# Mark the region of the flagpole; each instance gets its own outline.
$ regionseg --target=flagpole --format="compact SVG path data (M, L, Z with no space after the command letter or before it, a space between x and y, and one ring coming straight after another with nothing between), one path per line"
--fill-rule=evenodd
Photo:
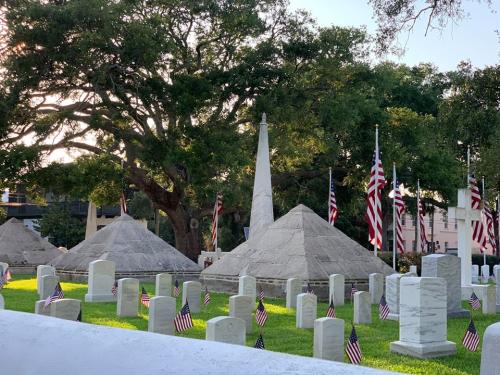
M393 216L393 269L396 270L396 251L397 243L396 245L397 239L396 218L396 166L394 162L393 165Z
M469 186L470 180L470 146L468 146L467 151L467 183L466 181L468 187Z
M482 195L483 202L483 206L484 208L484 203L486 199L485 183L485 179L483 175L482 177L482 191L483 197ZM484 222L483 221L484 235L484 236L488 237L488 230L487 225L484 224ZM483 252L483 264L486 265L486 246Z
M218 201L219 194L217 191L216 195L215 208L215 232L214 251L217 255L218 247L218 214L219 216Z
M420 181L418 178L417 183L417 211L416 230L417 234L416 243L416 252L419 252L418 249L421 248L421 232L420 234L421 229L420 224L421 226L420 219Z
M332 176L332 169L330 166L329 171L329 178L328 197L328 223L331 224L331 200L330 196L331 194Z
M378 254L378 219L377 221L378 215L378 181L379 155L378 132L378 124L376 124L375 143L375 181L374 208L375 223L374 224L374 254L377 258Z

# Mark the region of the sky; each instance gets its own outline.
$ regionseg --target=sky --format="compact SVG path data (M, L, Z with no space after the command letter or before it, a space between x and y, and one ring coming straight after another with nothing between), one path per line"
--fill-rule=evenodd
M490 9L486 4L473 1L464 1L466 18L458 23L454 24L450 23L444 30L430 30L427 36L425 36L426 19L420 20L411 34L404 32L399 39L400 44L406 44L406 52L401 58L394 56L387 56L389 60L410 65L415 65L421 62L429 62L434 64L442 71L455 70L460 61L469 60L473 66L480 68L500 63L500 38L495 31L500 29L500 1L494 0ZM290 0L291 9L304 9L310 12L320 26L365 26L370 34L375 34L377 26L373 18L373 11L367 0Z

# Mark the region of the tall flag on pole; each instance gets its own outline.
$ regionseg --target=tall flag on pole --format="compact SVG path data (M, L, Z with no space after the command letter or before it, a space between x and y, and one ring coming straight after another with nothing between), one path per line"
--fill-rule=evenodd
M382 295L379 305L379 316L380 320L386 320L388 316L390 311L386 300L385 295Z
M360 347L359 342L354 326L353 325L352 329L346 348L346 353L349 359L352 364L360 364L362 359L362 355Z
M262 287L263 286L260 286L259 299L260 301L264 301L264 297L265 297L264 291Z
M481 308L481 303L479 299L475 293L473 291L469 299L469 303L473 310L477 310Z
M478 334L472 319L472 317L466 331L462 342L465 348L471 352L475 352L476 351L480 341L480 338Z
M44 308L46 308L53 302L57 300L65 298L64 297L64 293L59 282L58 282L52 295L48 296L46 300L45 301Z
M178 280L176 280L174 286L174 292L173 290L174 297L178 297L180 294L180 289Z
M222 201L222 196L218 193L217 192L215 204L213 212L212 225L212 242L214 247L214 251L217 251L218 245L218 229L219 215L221 214L223 206Z
M394 255L396 251L403 255L404 251L404 241L402 225L402 219L405 212L405 206L401 191L399 182L396 177L396 170L394 165L393 172L393 189L391 193L393 200L393 227L396 229L393 231L394 235L393 242L394 240Z
M424 220L425 214L425 208L426 210L425 203L422 201L421 196L420 184L418 180L417 189L417 211L418 209L417 218L418 221L417 226L419 234L420 250L421 252L425 252L427 247L427 241L428 243L426 232L425 224Z
M473 236L473 240L477 242L480 246L481 254L486 250L487 241L483 224L483 222L479 220L472 221ZM471 208L479 210L481 209L481 197L477 181L474 175L470 175L469 180L469 184L471 192Z
M334 185L332 177L332 170L330 167L329 172L329 191L328 210L329 214L328 215L328 221L330 225L334 226L336 220L338 215L337 205L335 193L334 189Z
M490 245L492 249L492 253L495 254L496 252L496 239L494 231L494 217L491 209L489 205L485 199L484 204L483 211L488 240Z
M353 300L355 293L359 292L358 291L358 290L355 286L353 282L351 285L351 295L350 293L351 300Z
M149 308L150 302L150 297L144 287L142 287L141 298L141 302L145 307Z
M210 303L211 297L210 299L210 294L207 287L205 287L204 304L206 306Z
M378 142L378 126L376 132L376 144L372 164L368 188L367 205L367 215L369 230L369 241L374 247L374 252L377 256L377 250L382 248L382 224L381 191L385 185L385 178L382 164L380 157Z
M176 316L174 320L174 325L176 329L177 332L182 332L192 327L193 327L193 323L189 307L187 300L185 304Z
M267 320L268 316L262 301L259 301L259 303L256 312L256 321L259 326L263 327L265 324Z
M261 349L265 349L264 341L262 335L263 334L260 334L255 344L254 348Z
M335 308L333 302L333 297L332 300L331 300L328 308L326 313L326 317L332 318L336 318L336 313Z
M111 291L114 296L117 296L118 288L118 283L119 282L115 281L112 287Z

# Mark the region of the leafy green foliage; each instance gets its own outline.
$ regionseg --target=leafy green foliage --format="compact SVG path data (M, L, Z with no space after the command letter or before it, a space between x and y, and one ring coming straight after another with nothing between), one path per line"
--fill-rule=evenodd
M48 236L51 243L58 247L66 247L68 250L85 239L85 223L81 220L71 216L70 212L66 207L53 205L48 208L47 210L39 220L36 226L36 230L40 231L42 237Z
M7 212L4 208L0 208L0 225L4 223L7 219Z

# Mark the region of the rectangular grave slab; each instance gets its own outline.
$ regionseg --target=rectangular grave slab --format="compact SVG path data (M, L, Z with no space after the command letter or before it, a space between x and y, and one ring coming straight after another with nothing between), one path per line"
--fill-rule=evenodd
M221 342L229 344L240 345L244 346L246 342L246 332L245 323L242 319L231 317L220 316L207 321L206 334L206 340Z
M118 280L117 307L117 317L134 317L138 316L139 308L139 280L131 278L125 278Z
M107 260L96 260L89 263L88 288L88 292L85 296L85 302L112 302L116 301L116 297L112 292L112 288L115 282L115 263Z
M176 300L174 297L166 296L158 296L151 298L149 308L148 331L156 333L171 335L175 334L174 320L176 315Z

